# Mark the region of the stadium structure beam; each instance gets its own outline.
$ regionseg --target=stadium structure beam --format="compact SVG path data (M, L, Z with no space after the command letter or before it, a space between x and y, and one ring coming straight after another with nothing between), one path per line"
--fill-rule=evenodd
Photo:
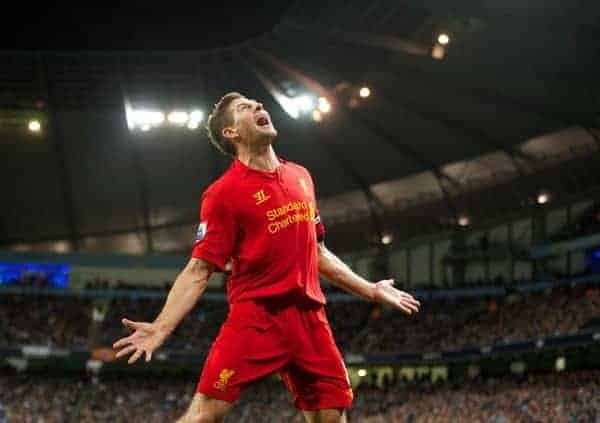
M491 137L479 128L470 127L460 120L454 119L437 112L424 110L417 105L411 104L405 100L395 97L392 101L401 103L405 108L417 113L424 119L441 123L448 128L461 133L469 135L475 142L480 144L484 143L488 146L491 146L504 152L510 159L519 176L524 176L527 172L525 168L519 160L519 159L533 166L535 159L527 154L513 147L507 146ZM283 66L282 69L288 68L286 72L290 72L303 82L309 78L305 76L299 71L293 70L289 64L285 64L277 63L278 59L267 53L253 49L262 57L268 60L276 66ZM460 186L459 182L453 181L453 186ZM413 155L413 159L417 158ZM421 157L421 164L423 162ZM444 172L438 171L442 174Z
M474 86L470 84L454 80L443 81L436 78L422 69L417 67L403 64L401 70L393 63L388 62L375 65L394 69L394 73L408 74L413 78L433 84L440 88L449 89L462 95L466 94L478 100L495 104L504 104L515 108L527 113L535 114L547 120L561 123L567 126L577 125L594 126L593 114L587 117L570 115L560 112L544 109L539 105L530 105L504 94L489 87L485 88ZM304 25L285 20L272 31L279 34L283 30L294 30L322 38L339 41L350 44L383 49L389 51L396 52L400 51L406 53L413 54L412 49L405 50L399 47L392 42L383 42L380 38L390 38L385 36L369 33L362 35L364 33L349 33L316 25ZM430 54L431 48L427 47L427 54L416 54L421 56ZM348 33L355 36L348 37Z
M351 32L328 28L321 25L310 25L297 23L288 19L284 19L274 30L275 33L279 28L286 29L292 29L311 34L322 36L352 44L376 48L382 48L386 50L420 56L429 56L431 51L431 46L393 36L361 32Z
M588 133L594 140L598 145L600 148L600 134L599 136L597 132L597 128L585 127L584 128Z
M57 97L56 86L52 84L49 75L49 68L47 58L39 52L36 59L37 71L40 85L46 100L47 109L49 114L49 118L47 122L48 128L48 138L54 147L57 163L61 194L64 208L65 208L69 240L72 250L79 251L80 247L80 239L78 235L78 223L71 183L71 177L67 162L65 147L59 124L57 111L55 107Z
M343 156L328 140L333 136L329 131L325 137L321 135L313 129L310 129L311 137L316 140L320 140L318 144L322 146L327 153L330 159L334 160L352 179L359 187L366 199L373 227L377 235L379 245L386 231L387 224L386 211L385 206L373 191L370 185L365 179Z
M477 144L484 145L497 149L505 153L511 160L516 171L522 176L526 174L526 169L519 160L521 160L533 166L535 161L533 157L511 146L507 146L498 140L491 137L482 129L466 125L465 122L459 119L454 119L441 112L426 110L423 106L389 93L382 93L384 98L388 98L391 102L400 104L406 110L410 111L425 120L440 123L446 127L462 135L468 135L470 140Z
M447 207L454 218L458 217L457 210L452 199L449 191L443 181L450 183L459 192L462 188L459 182L445 173L435 164L423 158L406 144L398 144L393 140L397 139L387 132L381 125L376 122L367 120L348 109L344 106L345 112L357 117L360 123L370 132L388 144L401 151L431 171L434 176L439 187ZM341 116L347 119L350 119L346 116Z
M454 187L459 188L460 183L439 170L436 165L421 155L409 146L405 144L400 144L394 141L395 138L386 132L382 127L359 116L356 116L363 126L367 127L371 132L375 133L385 142L397 150L403 155L422 166L433 170L437 176L450 182ZM252 51L286 74L302 83L320 95L327 97L333 97L327 89L321 85L315 80L281 59L277 58L270 54L261 50L253 49ZM341 103L336 103L336 106L343 108L343 117L348 118L347 114L357 115Z
M415 79L425 82L430 85L435 86L436 90L447 90L459 95L466 95L484 103L509 106L519 111L536 115L546 120L560 123L566 126L581 125L590 125L593 121L592 116L588 117L571 115L556 111L545 109L540 105L528 104L494 89L492 85L485 87L486 88L476 86L457 80L442 80L435 77L421 68L409 65L402 65L401 69L395 68L394 75L401 78L409 77ZM394 66L388 63L384 66Z

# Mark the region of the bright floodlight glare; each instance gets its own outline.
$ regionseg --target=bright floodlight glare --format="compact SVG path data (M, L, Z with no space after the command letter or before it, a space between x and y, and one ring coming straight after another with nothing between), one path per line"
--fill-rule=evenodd
M544 192L545 193L540 193L537 197L537 202L540 206L541 205L548 203L550 199L549 194Z
M277 95L275 98L287 114L294 119L298 119L300 115L300 111L297 103L295 100L284 95Z
M318 110L313 110L312 115L313 120L317 122L321 122L323 118L322 115L322 113Z
M28 129L32 132L39 132L41 129L41 123L37 120L30 120L28 124Z
M359 377L365 377L367 374L367 370L365 369L359 369L358 372L357 371Z
M146 123L147 124L143 124L140 128L142 131L146 132L150 130L151 129L151 125Z
M178 125L182 125L188 122L189 118L189 116L187 112L183 111L172 111L168 116L167 118L170 123Z
M198 128L199 127L199 123L198 121L190 120L188 123L187 128L191 130L194 130Z
M200 110L194 110L190 113L189 118L189 120L192 122L198 122L198 123L202 121L204 117L204 113Z
M450 41L450 36L444 33L441 33L438 37L438 43L442 45L448 45Z
M328 113L331 109L331 105L328 100L324 97L320 97L318 100L318 109L323 113Z
M561 356L562 357L557 357L555 364L555 367L556 371L560 372L565 370L566 368L566 361L565 357Z
M470 219L466 216L461 216L460 218L459 216L458 222L459 226L464 227L468 226L470 223Z
M308 95L303 95L298 97L295 100L298 107L302 112L307 113L314 109L314 101L312 97Z
M148 110L142 109L136 110L128 108L126 110L126 116L127 122L129 129L134 129L137 127L143 128L146 125L152 126L156 126L160 125L164 122L165 118L164 113L160 111L156 110Z
M388 234L383 234L381 238L381 243L385 245L389 245L392 241L392 235Z
M135 127L135 122L133 118L133 111L130 106L127 103L125 106L125 112L127 125L129 129L129 130L133 130Z
M360 88L359 93L360 97L362 98L366 98L370 96L371 92L369 88L365 86L365 87Z

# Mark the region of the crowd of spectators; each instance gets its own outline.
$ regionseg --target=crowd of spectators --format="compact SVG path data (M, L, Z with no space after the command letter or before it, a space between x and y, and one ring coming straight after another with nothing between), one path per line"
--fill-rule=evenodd
M82 347L87 345L88 333L91 317L91 301L79 298L56 296L31 296L8 294L2 294L0 300L0 346L33 345Z
M362 385L355 390L355 401L349 412L350 421L369 423L422 422L487 422L492 423L525 422L596 422L600 420L600 370L564 373L512 375L494 379L475 379L455 387L449 383L435 384L415 384L399 381L383 387ZM172 422L184 412L194 393L195 381L174 378L140 377L95 379L83 378L57 378L0 373L0 403L5 409L8 422L56 423L67 421L90 422ZM303 422L302 415L293 407L290 395L277 378L268 378L246 389L224 422Z
M223 302L201 300L196 307L182 322L168 340L165 348L175 349L181 351L207 352L221 325L225 320L229 307ZM116 340L129 333L120 322L125 315L129 320L140 321L152 321L161 309L164 303L164 299L141 299L133 301L129 299L119 299L112 302L102 325L100 344L110 345Z
M530 340L542 337L572 334L579 331L600 315L600 289L596 287L557 288L548 292L512 295L494 299L466 299L423 302L420 313L408 316L398 311L363 302L330 302L326 308L337 341L342 351L353 353L420 353L444 351ZM122 316L134 320L151 321L160 310L164 302L164 298L140 298L90 299L64 296L23 296L12 294L0 296L0 321L7 323L0 326L0 346L24 345L85 346L91 347L108 346L127 333L121 322ZM170 338L165 348L204 354L210 346L228 312L227 303L202 299Z
M396 317L389 311L378 313L372 313L375 317L370 318L362 337L356 337L348 348L353 349L360 348L360 352L391 352L406 353L456 350L471 347L486 346L524 341L543 337L574 334L600 313L600 288L555 289L550 292L536 293L525 295L510 295L500 299L448 301L425 303L420 313L410 316Z
M139 292L146 291L156 293L161 291L166 294L172 286L172 282L165 281L162 285L154 285L142 286L137 283L132 283L119 279L113 281L101 278L95 278L84 284L85 289L94 290L107 290L111 289L122 290L134 290Z
M355 410L360 410L361 417L359 421L368 423L399 422L482 422L497 423L520 422L596 422L600 420L600 370L568 373L556 373L539 375L507 376L495 379L478 379L456 386L419 385L411 387L395 385L384 390L366 386L359 388L356 393Z

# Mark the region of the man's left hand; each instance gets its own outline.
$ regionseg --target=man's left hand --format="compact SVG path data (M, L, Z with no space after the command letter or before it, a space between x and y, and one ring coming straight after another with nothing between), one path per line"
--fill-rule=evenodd
M419 312L420 302L411 295L406 292L396 289L393 285L395 280L391 279L376 282L373 287L373 300L379 303L395 307L410 315Z

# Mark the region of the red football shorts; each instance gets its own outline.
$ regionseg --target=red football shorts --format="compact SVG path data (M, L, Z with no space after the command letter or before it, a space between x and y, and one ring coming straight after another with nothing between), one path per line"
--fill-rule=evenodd
M326 315L324 306L311 301L290 296L276 299L243 301L232 305L228 316L210 350L197 386L197 391L215 399L234 402L247 384L275 372L279 372L285 384L291 393L296 407L302 410L313 410L337 408L347 408L352 404L353 395L342 356L335 343Z

